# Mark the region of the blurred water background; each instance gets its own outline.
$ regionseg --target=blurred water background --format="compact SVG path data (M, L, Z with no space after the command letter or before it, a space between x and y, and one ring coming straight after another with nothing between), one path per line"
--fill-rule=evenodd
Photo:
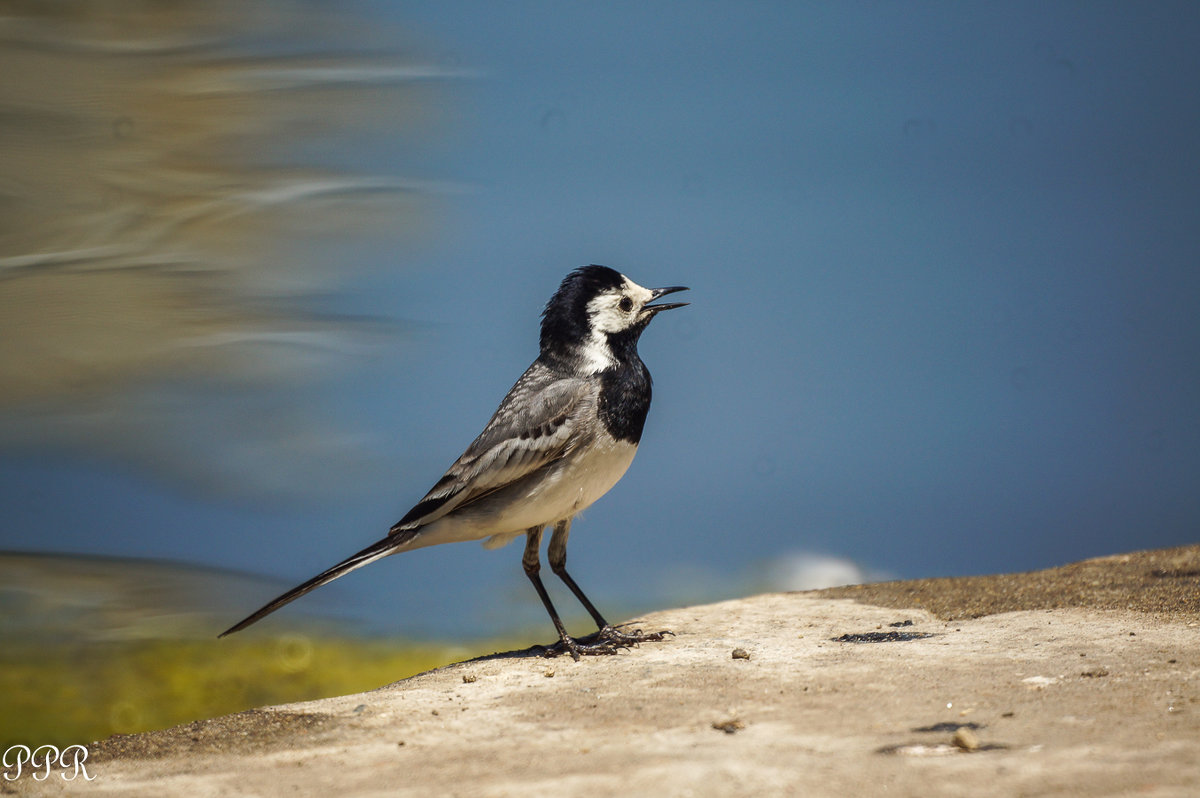
M491 3L95 2L2 4L0 14L0 551L0 626L12 640L206 639L277 593L380 537L458 456L536 352L538 312L565 272L586 262L613 265L644 285L689 284L693 306L656 322L641 344L657 388L642 450L625 480L575 524L572 572L609 616L748 593L858 581L1033 569L1118 551L1195 542L1200 514L1200 51L1200 7L1190 3ZM388 559L309 596L261 625L263 641L316 617L366 636L453 641L552 636L513 549L492 553L464 543Z

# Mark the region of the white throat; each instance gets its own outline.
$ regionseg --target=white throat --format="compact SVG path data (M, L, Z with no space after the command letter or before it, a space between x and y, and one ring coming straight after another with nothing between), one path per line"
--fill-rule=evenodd
M590 332L590 338L583 343L580 352L580 370L586 374L592 374L600 372L617 365L617 360L612 351L607 338L607 333L593 327Z
M580 347L580 369L587 374L593 374L618 365L618 361L609 344L608 336L628 329L637 323L642 307L653 299L653 292L624 277L624 281L619 290L602 293L587 304L589 335ZM622 310L621 303L623 299L628 307Z

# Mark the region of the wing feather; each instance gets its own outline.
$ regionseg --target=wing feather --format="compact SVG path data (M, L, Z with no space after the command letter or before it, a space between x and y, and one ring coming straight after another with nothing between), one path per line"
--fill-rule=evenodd
M581 411L594 401L593 392L583 380L558 374L536 361L514 385L483 431L434 486L389 532L393 536L425 525L524 477L554 461L582 442L579 434Z

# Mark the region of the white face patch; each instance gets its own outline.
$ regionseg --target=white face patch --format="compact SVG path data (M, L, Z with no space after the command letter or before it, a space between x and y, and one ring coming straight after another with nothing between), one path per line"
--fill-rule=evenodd
M594 373L616 365L617 361L609 346L607 338L609 334L620 332L636 324L641 315L642 309L653 297L652 291L637 284L623 275L623 282L620 287L603 293L591 300L587 306L590 334L582 349L583 367L587 372Z

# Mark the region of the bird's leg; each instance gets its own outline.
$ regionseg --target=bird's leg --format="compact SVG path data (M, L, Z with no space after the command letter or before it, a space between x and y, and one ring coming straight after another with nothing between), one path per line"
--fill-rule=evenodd
M566 549L571 523L571 518L556 523L548 548L548 559L552 570L572 592L592 617L599 629L596 638L614 645L632 645L640 642L662 640L665 635L674 634L666 630L653 633L645 633L640 630L629 632L617 630L603 617L566 570Z
M581 655L594 654L611 654L616 652L610 644L584 644L573 639L567 632L540 578L540 564L539 551L543 527L534 527L527 530L527 541L522 560L525 573L533 584L549 615L560 637L559 644L546 649L547 656L556 656L564 651L570 654L574 660L578 661Z

